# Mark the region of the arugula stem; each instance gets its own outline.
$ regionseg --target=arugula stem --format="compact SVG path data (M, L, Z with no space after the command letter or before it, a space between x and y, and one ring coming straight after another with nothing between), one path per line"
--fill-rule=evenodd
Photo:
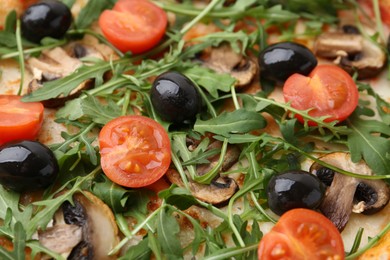
M250 245L236 248L222 252L218 252L214 255L209 255L202 259L207 260L221 260L233 258L235 256L239 255L243 255L248 252L255 250L258 248L258 244L256 243Z
M361 179L368 179L372 180L385 179L389 179L390 175L364 175L347 171L332 165L324 162L314 156L295 146L291 144L288 145L291 149L296 151L308 158L332 170L339 173L349 176ZM278 138L274 138L279 140L280 142L285 143L287 142L282 139Z
M351 255L346 256L345 260L351 260L355 259L362 254L367 250L375 245L382 237L386 235L386 233L390 231L390 223L388 223L384 229L376 236L370 239L368 243L363 247L354 253L350 254Z
M51 44L31 48L22 50L23 49L17 51L1 55L0 58L1 59L6 59L13 58L17 57L21 55L27 55L37 53L47 49L51 49L59 46L63 46L66 42L66 40L62 40Z
M154 218L161 210L165 209L166 205L164 201L163 201L160 207L154 211L141 222L131 231L131 233L126 232L126 237L119 242L109 253L109 255L113 255L117 254L122 247L135 235L142 229L144 228L144 226L148 224L150 220Z
M22 42L21 37L21 30L20 21L21 20L17 19L16 24L16 40L18 52L18 60L20 67L20 83L19 88L17 94L18 95L20 96L22 94L24 82L25 70L25 64L24 59Z
M201 11L194 19L183 27L180 31L181 34L185 34L188 31L197 23L205 17L215 6L221 2L221 0L212 0L207 6L207 7L202 10Z
M290 105L283 103L278 102L273 100L257 96L254 96L254 99L259 101L266 102L271 104L282 108L295 114L299 114L300 115L307 120L315 122L318 126L319 128L324 127L328 129L338 138L339 138L339 134L349 134L350 130L345 127L340 126L338 127L334 125L336 122L331 123L327 123L323 121L324 118L319 119L308 115L307 112L304 112L291 107Z
M276 220L269 215L260 204L257 199L253 191L251 191L250 194L253 202L258 211L263 215L266 219L275 224L278 221Z

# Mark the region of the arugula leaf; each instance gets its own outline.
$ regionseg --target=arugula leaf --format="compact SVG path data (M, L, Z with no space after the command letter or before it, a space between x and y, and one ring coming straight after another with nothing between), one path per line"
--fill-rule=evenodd
M119 259L120 260L134 259L141 260L147 260L151 259L152 250L149 248L149 239L147 236L136 245L132 246L127 249L126 253L122 255Z
M183 259L183 249L181 248L180 241L177 236L180 231L180 228L175 218L170 210L161 210L157 218L157 237L160 244L165 255L169 259Z
M97 1L88 1L87 3L80 12L76 19L75 24L76 28L81 29L88 28L92 23L93 22L98 19L102 11L106 9L111 9L112 6L114 1L110 0L101 0Z
M174 185L173 184L170 188L163 191L159 193L159 197L165 200L168 204L176 206L177 208L181 210L185 210L192 206L192 205L196 205L198 204L196 200L188 190L184 188L178 187Z
M107 100L107 104L103 105L96 97L89 95L85 98L78 98L70 101L66 103L66 105L57 112L56 115L58 119L60 118L72 120L85 119L91 119L95 123L102 125L104 125L111 120L121 115L121 108L110 99Z
M244 109L239 109L232 112L224 112L215 118L204 121L200 119L197 119L193 129L203 134L209 132L227 137L228 137L233 133L247 133L253 130L258 130L264 128L266 125L266 121L263 116L258 113L252 111L248 111Z
M355 115L347 120L348 124L352 131L352 133L348 135L348 139L347 143L350 151L352 161L357 162L363 158L372 170L375 174L384 175L390 173L390 129L388 125L379 121L363 119Z
M114 213L123 212L126 208L126 204L132 192L112 182L106 177L102 177L104 182L93 182L91 189L92 193L98 197L114 211Z
M212 97L217 98L218 96L218 90L225 92L229 92L231 88L237 80L228 74L217 74L209 69L204 67L196 66L192 66L191 68L184 70L184 74L190 78L199 85L206 89Z
M32 215L32 205L25 206L23 210L24 211L20 211L19 198L20 200L20 194L12 191L7 190L0 184L0 219L7 220L9 214L8 210L11 210L12 215L10 215L9 223L12 230L16 222L20 222L25 228L29 225L29 221Z
M13 243L14 247L13 251L9 251L2 247L0 247L0 258L4 260L25 259L25 253L26 235L23 227L23 223L17 222L15 224L14 230L14 234Z

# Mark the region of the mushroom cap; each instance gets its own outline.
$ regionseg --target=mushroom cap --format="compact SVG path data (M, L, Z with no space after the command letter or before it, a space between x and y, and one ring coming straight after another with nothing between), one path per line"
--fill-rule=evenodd
M327 183L331 178L331 183L326 192L325 197L320 207L321 212L332 221L341 232L347 223L352 212L358 213L371 214L375 213L384 208L390 200L390 189L388 184L382 180L360 179L342 174L328 169L315 161L310 168L310 172L317 175L320 179L325 177ZM357 173L363 175L373 175L372 171L364 161L353 162L349 153L337 152L325 155L319 158L322 162L329 164L346 171ZM334 174L333 178L328 174ZM324 176L318 176L322 174Z

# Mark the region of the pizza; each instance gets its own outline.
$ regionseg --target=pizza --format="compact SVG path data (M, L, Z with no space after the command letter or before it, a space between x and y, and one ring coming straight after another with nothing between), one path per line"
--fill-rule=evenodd
M199 0L194 1L152 0L40 0L0 0L0 259L390 259L390 121L389 56L390 2L386 0L316 1L249 0L245 1Z

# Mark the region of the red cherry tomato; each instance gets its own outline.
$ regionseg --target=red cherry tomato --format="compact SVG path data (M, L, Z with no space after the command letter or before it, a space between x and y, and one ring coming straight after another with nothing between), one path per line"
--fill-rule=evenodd
M99 25L105 37L116 47L123 52L131 51L134 54L142 53L154 47L161 39L165 33L167 24L167 15L162 9L151 2L147 0L119 0L112 10L105 10L101 15L99 19Z
M140 187L144 187L155 182L163 176L169 167L171 160L171 153L170 140L168 134L160 124L153 120L143 116L131 115L129 116L123 116L115 119L106 124L102 129L99 135L99 140L101 159L101 165L104 173L114 182L122 186L135 188Z
M334 65L318 65L307 77L299 74L294 74L287 79L283 88L283 94L286 101L291 102L291 106L299 110L305 110L312 109L308 114L315 117L329 116L323 121L328 122L345 120L355 109L358 103L359 93L356 85L350 75L342 69ZM297 119L303 122L303 118L299 115L296 115ZM315 125L314 122L309 122L310 125Z
M21 101L21 96L13 95L0 95L0 145L7 142L15 140L33 140L37 137L38 133L41 128L43 121L44 106L38 102L33 102L29 103Z
M307 209L293 209L283 214L277 223L270 232L265 235L260 241L258 249L258 260L274 260L278 259L293 260L315 260L336 259L341 260L345 258L344 245L340 234L337 229L331 221L321 214L315 211Z

